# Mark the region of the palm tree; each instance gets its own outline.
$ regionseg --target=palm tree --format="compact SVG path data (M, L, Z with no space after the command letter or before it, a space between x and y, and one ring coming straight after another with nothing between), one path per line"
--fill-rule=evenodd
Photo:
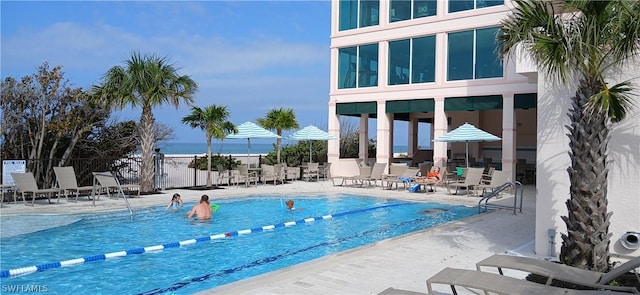
M182 103L192 104L193 96L197 90L197 83L187 75L179 75L176 68L168 62L167 58L161 58L154 55L144 56L134 51L124 67L120 66L114 66L105 73L100 84L91 88L97 100L108 106L121 109L128 105L142 108L142 113L139 125L140 146L142 155L140 177L140 186L142 191L153 191L153 174L152 151L155 144L154 133L154 125L155 121L152 111L154 107L168 103L173 104L176 108Z
M609 270L609 247L611 235L608 231L611 213L607 209L607 156L610 131L615 123L623 120L632 103L630 93L633 89L629 80L615 85L608 84L606 74L627 64L640 51L640 2L633 0L592 1L580 0L551 1L543 0L515 0L513 12L502 22L501 34L497 37L503 44L502 54L512 54L519 45L528 53L541 70L556 81L568 86L573 81L577 82L577 91L570 99L573 104L568 114L569 118L568 132L571 165L568 169L570 184L570 197L567 201L568 216L562 216L568 232L562 236L560 260L569 265L602 272Z
M283 130L290 130L300 128L292 108L280 108L278 109L273 109L269 110L264 118L257 119L258 125L270 130L275 130L277 134L281 137L277 139L276 143L277 159L277 163L280 163L281 141L282 134Z
M206 185L210 188L212 181L211 177L212 159L212 146L211 142L214 137L219 140L223 140L229 133L237 132L235 125L227 120L230 114L226 106L221 106L211 105L203 109L197 106L192 107L191 114L183 117L182 122L189 125L193 128L199 128L205 131L208 150L207 173L207 180Z

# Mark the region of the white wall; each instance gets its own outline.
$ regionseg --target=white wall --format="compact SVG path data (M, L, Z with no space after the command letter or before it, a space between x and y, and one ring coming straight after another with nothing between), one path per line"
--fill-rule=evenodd
M536 254L549 257L550 247L547 230L554 227L557 232L555 239L555 255L559 255L562 240L559 233L566 233L566 226L561 216L568 216L565 202L569 197L569 179L567 169L570 165L567 130L564 126L569 123L567 115L570 101L568 99L574 92L575 87L571 89L555 87L540 73L538 81L538 124L537 147L536 221L535 248ZM612 234L610 248L612 254L639 256L640 250L630 251L620 245L620 237L627 231L640 232L640 94L636 89L635 106L622 123L614 125L611 135L608 160L610 161L608 179L608 210L613 213L609 230ZM640 65L640 61L626 71L626 77L615 77L619 82L637 76L637 69ZM636 78L635 85L640 85Z

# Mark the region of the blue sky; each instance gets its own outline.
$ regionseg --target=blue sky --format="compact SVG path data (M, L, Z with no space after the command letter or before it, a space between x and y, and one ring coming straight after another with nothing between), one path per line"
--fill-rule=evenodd
M180 69L179 73L191 76L200 86L194 104L203 107L213 104L229 106L231 121L236 124L262 117L270 109L278 107L293 107L302 128L312 123L326 130L329 87L330 1L207 1L185 2L147 1L73 1L63 2L1 1L1 74L3 79L9 76L17 78L33 73L46 60L51 66L62 65L66 78L76 86L86 88L98 83L105 72L111 67L124 64L133 51L167 57ZM155 118L174 129L176 142L204 142L204 133L198 129L193 129L179 122L191 109L186 106L177 109L167 106L154 109ZM141 109L126 109L116 115L118 120L139 119Z

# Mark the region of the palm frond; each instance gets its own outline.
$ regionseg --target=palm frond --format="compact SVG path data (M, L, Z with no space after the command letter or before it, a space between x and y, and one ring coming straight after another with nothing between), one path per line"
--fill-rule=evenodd
M590 98L585 109L585 112L593 113L600 111L606 113L612 122L618 122L625 118L627 112L631 110L634 107L633 92L635 88L631 81L625 81L610 87L606 87L601 91Z

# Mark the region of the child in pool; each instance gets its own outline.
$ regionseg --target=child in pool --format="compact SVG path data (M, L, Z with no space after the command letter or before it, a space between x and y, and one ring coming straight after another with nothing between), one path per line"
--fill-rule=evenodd
M294 201L292 200L287 200L285 203L288 210L292 211L297 210L301 210L304 208L298 208L298 209L294 207Z
M177 193L175 193L172 198L170 202L165 209L166 210L168 210L170 208L175 211L183 207L183 202L180 195Z

